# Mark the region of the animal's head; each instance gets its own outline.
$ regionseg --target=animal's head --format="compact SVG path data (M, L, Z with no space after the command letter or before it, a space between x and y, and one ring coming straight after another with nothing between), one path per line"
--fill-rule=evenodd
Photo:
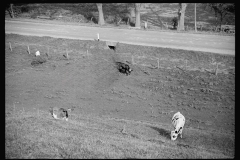
M171 131L171 140L173 140L173 141L177 139L178 133L176 129L175 131Z
M133 70L130 68L126 71L126 75L130 75L130 74Z
M68 112L70 112L74 110L74 108L71 108L67 109Z

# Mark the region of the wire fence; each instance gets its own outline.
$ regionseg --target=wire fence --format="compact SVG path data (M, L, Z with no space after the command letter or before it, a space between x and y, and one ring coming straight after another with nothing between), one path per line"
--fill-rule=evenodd
M11 41L12 42L8 41L10 42L6 42L9 46L10 51L13 51L13 49L20 46L24 51L26 48L27 53L30 54L37 52L35 51L45 52L49 54L50 54L50 50L51 48L53 52L57 51L61 53L65 53L68 54L70 52L79 52L78 50L70 49L65 47L61 47L46 45L30 43L22 43ZM34 46L36 47L33 47Z
M14 48L21 47L21 49L26 50L27 53L30 54L35 54L37 51L48 53L48 55L50 55L50 51L62 53L67 55L68 58L69 54L69 53L73 53L73 52L87 55L89 57L90 54L88 50L90 49L86 49L86 52L83 53L78 50L72 49L65 47L61 47L46 45L30 43L22 43L11 41L7 41L6 44L10 47L5 47L8 48L9 48L11 52L12 52ZM133 65L154 66L146 64L148 60L149 61L154 61L156 65L153 67L158 68L160 68L159 64L160 59L156 57L144 56L140 56L134 55L131 53L119 53L117 54L121 54L122 57L127 57L127 58L131 57L131 61ZM107 43L106 44L107 46Z
M128 60L131 59L131 63L134 65L139 65L157 69L162 68L168 69L177 68L183 70L195 70L206 71L212 73L216 75L221 72L224 73L229 73L226 71L230 68L226 68L225 66L226 65L219 62L210 62L208 65L199 63L197 65L196 63L186 59L174 59L160 58L152 56L147 55L139 55L141 56L131 53L116 53L119 54L124 58ZM86 47L84 52L80 51L76 49L70 48L66 46L55 46L39 44L29 43L23 43L12 41L6 41L5 44L5 49L8 48L12 52L14 48L21 47L21 50L25 51L29 54L34 54L38 51L40 51L40 53L44 53L44 52L50 55L53 53L57 52L61 54L65 54L68 59L70 54L74 55L72 54L74 53L83 55L88 57L92 54L88 52L93 48L89 47ZM108 46L104 48L109 50L108 45L109 42L106 42L106 46ZM230 69L232 69L231 66Z

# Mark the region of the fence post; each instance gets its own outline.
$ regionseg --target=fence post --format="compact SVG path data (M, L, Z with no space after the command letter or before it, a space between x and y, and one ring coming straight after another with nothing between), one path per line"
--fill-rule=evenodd
M15 115L15 103L14 101L14 107L13 112Z
M66 48L67 59L69 59L68 52L68 50Z
M215 75L219 74L218 73L218 62L217 64L215 72Z
M145 20L144 24L144 28L147 29L147 22Z
M22 113L23 115L25 111L24 110L24 106L23 109Z
M10 50L12 51L11 43L9 41Z
M187 60L185 60L185 70L187 70Z
M28 45L28 52L30 55L30 49Z
M159 58L157 58L158 62L158 70L159 68Z

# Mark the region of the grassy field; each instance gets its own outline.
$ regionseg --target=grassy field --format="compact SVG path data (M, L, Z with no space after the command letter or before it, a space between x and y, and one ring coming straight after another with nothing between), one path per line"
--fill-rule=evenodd
M225 155L228 151L227 148L224 154L215 149L206 149L206 144L201 146L200 141L202 140L197 140L191 144L181 142L171 142L169 139L169 132L161 129L162 126L156 126L150 123L146 123L121 119L107 118L79 114L77 115L71 114L69 122L58 120L51 118L49 113L40 111L36 109L31 111L26 111L19 109L17 109L13 107L7 107L6 113L5 140L6 158L85 158L119 158L123 159L134 158L232 158ZM186 134L199 135L201 139L212 135L214 133L206 133L189 128L185 130ZM231 141L230 137L226 139L226 135L218 135L217 139L222 137L227 144ZM154 133L150 132L159 132L159 134L164 134L160 137L153 137ZM223 143L221 145L229 145Z
M233 158L235 154L235 56L221 55L203 52L197 52L172 49L141 46L123 44L119 43L115 52L109 49L104 42L74 40L48 37L24 36L13 34L5 34L6 41L12 43L12 52L9 48L9 43L5 47L5 77L6 81L5 104L5 158L12 158ZM170 141L170 133L173 128L171 124L172 115L178 110L186 117L186 123L183 132L183 139L179 138L175 141ZM75 107L74 111L70 113L69 121L54 120L50 114L49 108L56 106L66 108ZM128 63L134 71L128 76L118 73L113 60ZM35 66L30 64L35 59L34 54L38 49L41 53L41 57L46 59L45 63ZM156 61L150 59L153 57L161 59L158 69ZM31 54L27 52L26 44L30 46ZM66 49L68 49L69 59L65 59ZM219 63L218 74L214 70ZM44 53L48 53L48 58Z

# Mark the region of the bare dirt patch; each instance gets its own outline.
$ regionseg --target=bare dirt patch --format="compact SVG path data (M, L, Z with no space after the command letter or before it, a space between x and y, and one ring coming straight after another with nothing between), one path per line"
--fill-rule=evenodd
M12 44L12 52L7 42L5 51L6 108L15 108L26 111L37 109L47 113L49 108L55 106L69 108L75 106L74 115L88 115L94 117L112 119L113 126L119 118L134 124L126 126L128 134L131 138L139 139L159 145L167 142L168 146L177 145L177 149L187 150L189 148L197 150L201 147L214 155L219 153L230 157L234 157L235 125L235 56L226 56L202 52L198 52L121 44L117 44L116 53L106 47L105 42L58 39L47 37L23 36L12 34L7 34L4 39ZM179 110L187 119L183 133L183 139L178 139L174 142L170 141L169 133L172 129L171 120L173 114ZM128 63L133 70L129 76L119 73L115 66L114 61L120 61ZM34 54L38 49L47 62L34 66L30 65L34 58ZM27 47L19 43L29 44L31 54L27 54ZM69 57L63 56L68 52ZM216 67L218 63L218 69L216 75ZM181 157L187 158L190 154ZM108 120L107 125L112 122Z

